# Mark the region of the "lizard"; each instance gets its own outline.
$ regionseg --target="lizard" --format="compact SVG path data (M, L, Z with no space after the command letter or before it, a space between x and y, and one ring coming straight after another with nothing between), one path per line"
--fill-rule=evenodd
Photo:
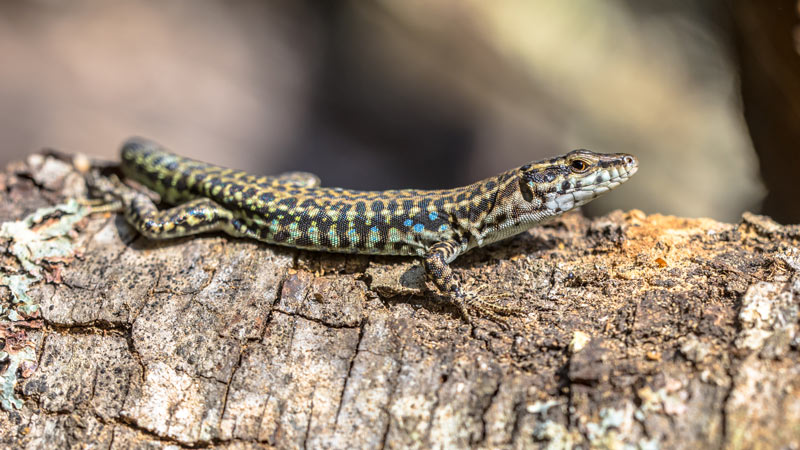
M307 172L290 172L273 176L261 176L181 157L146 139L136 137L126 140L121 149L121 173L159 194L161 202L174 206L160 211L151 197L116 178L92 177L91 185L102 195L106 210L123 212L127 223L149 239L165 239L216 231L273 244L315 251L379 255L403 255L421 257L426 273L440 292L455 305L468 323L473 324L472 311L501 322L501 315L519 314L521 310L500 305L483 297L466 294L449 264L464 252L510 237L586 203L627 181L638 170L638 160L632 155L620 153L604 154L578 149L557 157L530 163L468 185L451 189L429 190L405 189L378 191L361 191L322 186L319 178Z

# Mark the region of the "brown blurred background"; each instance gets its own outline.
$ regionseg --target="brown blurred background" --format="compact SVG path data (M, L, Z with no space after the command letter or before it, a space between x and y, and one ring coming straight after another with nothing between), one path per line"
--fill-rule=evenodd
M618 0L610 2L541 0L402 0L337 2L236 0L27 1L0 4L0 164L47 146L116 160L120 141L133 134L149 137L184 155L264 174L297 169L319 173L325 184L365 189L451 187L495 174L516 165L579 148L608 152L630 152L640 157L641 171L630 183L591 205L591 214L621 208L736 221L743 210L761 210L784 222L800 222L800 70L798 8L795 0L765 1Z

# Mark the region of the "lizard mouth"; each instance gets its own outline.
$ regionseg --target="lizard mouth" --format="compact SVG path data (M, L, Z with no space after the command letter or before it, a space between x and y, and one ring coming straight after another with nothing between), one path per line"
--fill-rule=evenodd
M565 211L584 204L605 193L617 187L630 179L638 170L638 165L635 159L629 164L611 167L598 171L593 174L586 177L581 180L581 187L575 188L557 196L554 200L554 206L557 205L560 210Z
M638 171L638 162L633 158L630 163L622 165L610 167L597 172L592 176L586 177L583 181L582 186L567 193L564 195L570 195L576 203L583 203L596 197L617 187L628 180Z

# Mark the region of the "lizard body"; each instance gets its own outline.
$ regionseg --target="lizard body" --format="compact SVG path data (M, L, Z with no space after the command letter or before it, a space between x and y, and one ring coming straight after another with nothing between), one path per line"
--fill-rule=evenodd
M509 313L513 310L464 294L448 263L468 250L506 238L581 205L628 180L638 169L637 158L626 154L601 154L578 149L562 156L528 164L463 187L439 190L416 190L358 191L320 186L319 179L309 173L293 172L276 176L258 176L189 159L170 153L155 143L139 138L131 138L122 146L122 173L159 193L163 202L178 206L160 211L149 197L120 183L104 190L122 207L127 221L146 237L156 239L176 237L211 231L223 231L233 236L250 238L269 243L319 251L389 255L408 255L422 257L426 271L438 288L454 302L468 321L470 307L495 319L495 313Z

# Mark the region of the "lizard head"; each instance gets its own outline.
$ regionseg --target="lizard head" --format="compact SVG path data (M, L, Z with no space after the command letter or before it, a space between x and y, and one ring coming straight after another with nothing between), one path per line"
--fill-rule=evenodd
M529 228L534 225L584 204L627 181L638 170L638 161L634 156L626 154L601 154L583 150L575 150L567 154L552 159L527 164L508 173L507 182L498 189L495 203L484 219L477 244L481 245L507 237Z
M554 215L564 212L586 203L627 181L638 170L638 161L634 156L626 154L602 154L584 150L575 150L565 155L553 159L527 165L520 168L519 187L523 199L539 206Z

